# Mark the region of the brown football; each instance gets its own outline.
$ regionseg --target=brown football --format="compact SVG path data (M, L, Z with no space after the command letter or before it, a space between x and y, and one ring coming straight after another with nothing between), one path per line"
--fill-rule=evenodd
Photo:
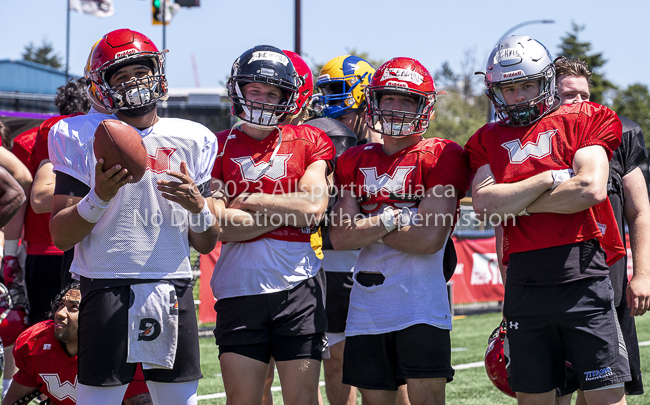
M147 167L148 157L146 148L139 133L131 126L119 120L112 119L108 119L101 122L95 131L95 135L93 147L96 159L104 158L103 170L105 171L118 164L127 169L129 173L133 178L132 183L138 182L144 175Z

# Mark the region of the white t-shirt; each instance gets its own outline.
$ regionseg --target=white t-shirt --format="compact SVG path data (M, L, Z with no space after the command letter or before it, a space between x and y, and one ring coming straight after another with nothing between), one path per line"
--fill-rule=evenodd
M148 151L149 161L144 177L137 183L125 185L111 201L108 207L89 235L76 245L74 258L70 272L89 278L110 279L126 278L157 279L191 278L190 251L188 236L188 212L178 204L163 198L155 183L160 179L177 180L164 173L166 169L180 171L180 162L187 162L188 172L197 185L208 182L216 154L216 136L202 124L180 119L161 118L154 126L139 132ZM93 150L94 132L101 121L117 117L96 113L61 120L51 130L49 136L49 155L55 170L73 177L90 187L94 187L96 159Z
M445 279L442 268L444 248L433 254L412 254L399 251L380 243L376 242L362 248L355 266L355 279L358 271L380 272L386 277L383 285L364 287L355 281L351 292L347 323L345 334L348 336L381 334L401 330L416 324L427 324L442 329L451 330L451 317Z
M323 249L324 258L322 260L322 268L327 272L336 272L349 273L354 271L356 261L361 250L339 250Z
M303 281L316 275L321 266L321 261L316 255L309 242L301 242L285 241L268 238L264 238L251 242L230 242L223 244L220 257L215 267L210 283L214 296L218 299L241 296L271 293L291 289Z

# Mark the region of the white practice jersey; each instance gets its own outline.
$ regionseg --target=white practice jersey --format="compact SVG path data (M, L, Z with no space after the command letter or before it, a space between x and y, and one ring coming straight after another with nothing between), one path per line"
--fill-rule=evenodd
M216 154L216 136L202 124L180 119L161 118L154 126L139 132L148 152L148 165L144 176L138 183L125 185L111 201L108 207L89 235L76 245L74 258L70 272L89 278L110 279L123 278L158 279L191 278L190 253L188 234L188 211L176 203L165 199L157 188L157 180L178 180L166 174L166 170L180 171L181 162L186 161L189 174L198 186L209 181ZM49 155L55 170L73 177L90 187L94 187L96 159L93 150L94 132L101 121L117 117L98 113L60 120L51 130L49 136Z

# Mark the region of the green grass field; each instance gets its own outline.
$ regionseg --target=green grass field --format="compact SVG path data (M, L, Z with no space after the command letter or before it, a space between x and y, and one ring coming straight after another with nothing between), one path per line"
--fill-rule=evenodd
M453 320L452 343L452 362L453 366L483 361L489 335L498 324L501 316L499 313L476 315ZM501 393L488 380L484 366L462 369L457 369L454 381L446 385L446 403L464 405L515 404L516 400ZM226 404L218 359L218 352L213 338L203 338L200 343L202 371L205 377L199 384L199 405L218 404ZM650 342L650 316L646 315L636 319L639 342ZM628 397L628 403L632 405L650 405L650 395ZM650 344L640 347L642 368L647 367L650 363ZM281 391L273 391L275 405L282 404ZM650 376L643 382L646 393L650 393ZM201 399L202 396L207 396L211 394L221 394L222 397ZM321 391L325 404L329 404L325 394L325 389L321 385ZM276 374L274 385L279 387L279 381ZM358 404L362 403L359 398Z

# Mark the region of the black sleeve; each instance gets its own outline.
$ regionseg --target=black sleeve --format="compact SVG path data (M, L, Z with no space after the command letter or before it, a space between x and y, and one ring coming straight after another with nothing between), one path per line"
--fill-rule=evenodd
M621 147L625 147L624 151L625 159L622 176L624 176L630 173L635 169L644 161L647 159L647 152L645 146L643 133L641 127L636 123L624 117L620 117L623 125L623 134Z
M197 186L201 195L206 198L211 196L212 194L210 187L210 181L207 181Z
M61 172L55 171L56 178L55 185L54 195L66 195L78 197L83 197L87 195L90 191L90 187L84 183L77 179L71 176Z

